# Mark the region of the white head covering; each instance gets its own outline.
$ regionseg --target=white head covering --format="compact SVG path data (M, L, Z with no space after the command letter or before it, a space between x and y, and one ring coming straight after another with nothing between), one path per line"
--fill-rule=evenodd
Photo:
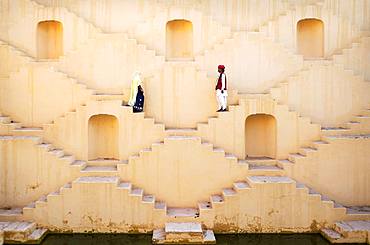
M137 92L138 92L138 86L140 86L142 87L141 73L139 71L135 71L133 74L131 86L130 97L128 104L131 106L133 106L135 104Z

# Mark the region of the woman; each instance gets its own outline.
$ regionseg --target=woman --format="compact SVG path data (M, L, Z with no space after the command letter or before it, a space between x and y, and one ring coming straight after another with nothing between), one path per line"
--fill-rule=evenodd
M133 107L133 112L142 112L144 107L144 93L142 85L142 81L140 77L140 73L136 71L133 76L131 87L130 98L128 104L128 105Z
M128 102L128 105L132 107L134 106L136 102L136 98L138 91L139 86L142 87L142 81L140 77L140 72L136 71L137 72L134 72L132 81L131 85L130 98Z
M136 97L136 101L133 107L133 111L134 113L137 112L142 112L144 107L144 93L142 88L139 84L138 89L137 95Z

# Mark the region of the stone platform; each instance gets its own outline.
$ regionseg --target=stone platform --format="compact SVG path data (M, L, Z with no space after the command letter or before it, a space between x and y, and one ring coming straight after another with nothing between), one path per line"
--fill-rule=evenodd
M35 244L39 244L47 233L47 229L37 228L36 223L28 222L0 222L0 244L11 242L12 243L20 243Z
M158 229L153 231L153 236L152 240L153 244L215 244L216 240L214 234L212 230L203 230L200 223L192 223L166 223L164 229Z
M335 223L333 228L331 229L326 228L321 230L321 234L332 243L365 243L370 244L370 220L365 221L343 221Z

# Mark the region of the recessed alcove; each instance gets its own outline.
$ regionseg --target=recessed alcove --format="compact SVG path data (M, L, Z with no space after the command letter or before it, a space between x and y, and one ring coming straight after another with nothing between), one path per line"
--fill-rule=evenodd
M324 25L322 21L318 19L303 19L297 22L297 50L298 54L302 54L304 58L318 58L324 56Z
M58 59L63 53L63 26L61 22L53 20L48 20L46 21L42 21L38 23L37 28L37 57L40 59Z
M118 119L115 116L103 114L91 116L88 122L88 159L90 160L102 158L107 159L119 159L118 141L119 135Z
M193 26L191 21L185 20L173 20L168 22L167 21L166 30L166 56L167 60L193 60Z
M257 114L248 116L245 122L245 147L246 157L264 157L275 158L276 154L276 119L272 115L262 114Z

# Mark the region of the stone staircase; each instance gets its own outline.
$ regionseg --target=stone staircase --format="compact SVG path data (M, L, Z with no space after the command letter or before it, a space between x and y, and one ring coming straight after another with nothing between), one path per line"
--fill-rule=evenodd
M145 45L148 49L153 50L157 53L161 53L160 48L158 48L158 40L162 39L162 36L157 36L159 31L157 27L163 27L162 20L167 18L170 19L202 19L202 26L209 26L208 34L209 38L203 42L210 46L221 41L231 35L231 28L218 21L215 21L212 16L203 12L199 9L194 8L193 4L189 6L180 6L180 4L172 2L169 4L157 1L156 2L150 3L148 7L151 9L150 13L144 20L140 20L131 28L126 33L130 39L134 39L138 41L138 45ZM67 4L61 3L57 5L63 8L68 9L68 11L83 19L105 33L110 32L102 27L98 27L98 23L93 23L86 18L82 16L82 13ZM37 0L32 0L38 4L47 7ZM149 32L151 32L151 39L146 38Z
M282 84L282 86L283 86L283 85Z
M211 48L204 51L204 54L197 55L195 59L201 70L206 71L208 76L214 76L217 65L223 63L226 67L226 72L228 76L228 80L231 81L230 86L240 91L255 93L262 91L260 87L258 92L254 86L259 81L263 80L263 91L276 85L276 81L280 81L302 69L303 65L303 59L301 55L298 55L266 37L260 32L247 32L239 31L232 34L231 38L224 39L223 42L215 45ZM268 74L262 72L258 72L254 70L247 71L244 66L254 65L254 62L259 62L262 70L269 70ZM235 62L236 58L245 60L242 64ZM241 81L248 82L249 85L240 83ZM273 68L268 66L274 64ZM260 52L255 52L256 48ZM238 50L233 49L237 46ZM266 63L266 67L262 65ZM235 83L232 81L238 81Z
M370 220L364 220L362 221L342 221L334 223L333 228L324 228L320 230L321 234L332 243L365 243L370 244Z
M278 160L277 162L278 166L279 166L285 169L292 167L295 163L307 157L309 158L319 153L320 149L328 147L330 143L335 141L338 139L364 138L369 138L370 134L352 134L348 135L344 134L345 135L331 135L323 136L322 135L321 140L314 141L307 147L301 147L297 153L293 153L289 155L287 159Z
M227 120L233 116L233 112L241 109L240 105L231 105L229 112L218 113L218 118L210 118L207 124L203 123L198 124L196 129L192 128L181 129L173 128L164 129L164 124L158 124L165 132L164 143L154 143L151 148L146 148L140 151L138 156L131 156L128 161L121 161L99 160L86 162L74 159L74 157L46 143L39 142L38 146L42 147L55 157L69 161L71 166L78 168L80 176L76 181L61 188L59 192L52 193L23 209L24 216L19 208L4 210L0 210L0 220L7 220L11 221L22 219L27 216L32 218L37 209L44 209L50 200L58 201L61 196L71 191L74 183L81 184L116 184L118 189L126 190L130 197L140 199L142 204L153 204L154 209L160 212L164 210L168 220L192 220L208 216L212 209L243 192L247 191L261 185L274 183L281 184L290 184L295 181L287 177L282 177L285 168L299 161L298 159L308 157L327 145L332 140L338 137L367 137L369 126L369 109L356 116L342 127L321 127L321 139L303 147L296 153L289 155L287 159L277 161L273 159L254 159L238 160L236 156L226 153L224 149L217 148L206 142L200 142L203 137L193 137L203 131L209 131L218 119ZM212 154L219 154L231 161L247 167L249 177L246 180L235 182L231 188L224 188L221 194L212 195L209 201L199 203L197 208L187 208L169 207L164 203L156 200L152 194L144 194L144 190L126 182L120 182L118 177L120 168L129 165L138 158L151 153L153 149L161 147L169 140L192 140L196 139L202 146L212 149ZM0 116L0 122L7 127L4 134L15 135L10 137L24 137L43 136L43 128L23 127L6 116ZM337 212L343 211L344 207L317 193L311 189L297 182L295 187L308 193L313 199L319 196L322 203ZM351 241L351 235L343 235L346 230L333 229L335 231L323 230L321 231L334 241ZM119 95L91 94L92 100L97 101L111 100L116 102L122 100ZM80 105L75 112L68 112L61 119L74 117L79 110L85 110L88 105ZM270 90L270 95L281 94L285 85L283 81L279 86ZM354 212L346 213L348 218L367 218L369 214L361 214ZM41 237L44 232L35 230L28 234L31 239ZM256 98L246 98L240 98L241 103L253 104ZM353 241L363 241L364 236L361 232L361 237L355 237ZM114 35L98 34L109 40ZM231 39L224 39L224 45L230 45ZM341 58L334 56L334 62L340 62ZM289 111L289 107L280 105L284 110ZM216 44L213 49L221 48L220 44ZM120 40L128 37L116 35ZM145 118L142 112L136 116ZM358 45L354 43L351 48L355 49ZM155 125L154 119L148 118L147 122L152 120ZM234 34L233 38L238 38L238 34ZM314 127L319 125L307 123ZM33 60L26 57L27 62ZM22 231L22 224L18 227ZM357 226L353 230L357 233ZM302 117L301 120L309 120ZM50 123L47 127L52 127ZM17 54L23 56L25 54ZM62 58L63 63L65 58Z
M317 140L320 136L319 125L311 122L309 118L300 116L297 112L291 110L287 105L281 104L276 102L272 95L267 93L268 94L239 94L238 105L229 105L229 110L226 112L221 112L217 113L217 117L210 117L207 123L198 123L197 126L198 135L205 141L212 142L215 146L220 147L229 152L231 152L241 158L242 158L246 155L242 153L244 149L238 147L234 142L239 142L244 148L244 143L242 144L240 137L237 140L236 135L240 135L244 134L243 127L244 129L245 120L249 115L262 114L273 115L278 120L283 120L282 118L289 118L290 128L304 128L305 133L303 135L302 131L296 133L300 140L298 142L299 147L308 145L310 141ZM297 147L292 145L292 148Z
M38 228L37 227L36 223L28 222L0 222L0 244L11 242L12 243L19 243L38 244L46 235L48 229Z
M143 21L141 21L129 31L129 36L146 45L157 52L164 55L162 45L160 45L166 41L161 34L165 28L165 22L162 20L168 20L181 19L193 21L201 21L199 23L202 27L202 34L208 38L198 40L203 45L199 47L195 46L195 55L203 52L201 51L209 48L225 39L230 37L232 33L231 28L223 23L214 20L212 16L194 8L194 6L180 7L175 4L177 3L169 5L157 2L153 8L153 13L151 17ZM148 40L148 35L152 38Z
M366 36L368 34L362 32L359 27L354 24L350 22L350 20L342 16L333 14L328 10L327 5L327 1L323 0L319 0L305 5L296 6L289 9L287 11L263 24L259 27L259 31L263 33L270 38L276 42L280 43L284 46L290 49L294 52L296 47L294 45L295 37L291 37L289 28L283 28L283 26L291 25L292 23L296 24L297 20L308 18L306 17L313 18L322 19L326 14L330 16L326 18L334 20L334 16L335 17L342 21L341 25L346 25L352 29L352 33L348 35L348 39L343 43L348 44L355 42L364 35ZM334 50L333 54L338 53L338 50ZM290 16L294 16L294 18L289 18ZM339 46L344 46L343 44Z
M369 83L365 81L363 75L354 75L353 70L346 70L342 67L335 65L331 65L325 61L304 61L305 68L281 81L273 87L269 89L269 92L278 103L288 105L290 109L298 112L302 115L309 117L313 120L319 122L326 127L337 127L338 121L348 121L354 116L347 112L359 114L364 110L368 109L369 102L366 96L366 92L369 88ZM322 72L322 76L329 74L334 74L330 78L325 81L329 87L321 88L323 93L329 94L329 88L334 90L334 86L342 87L343 86L351 86L352 88L345 91L338 88L344 96L350 99L352 103L348 110L344 110L348 105L343 102L343 99L335 94L328 95L332 101L340 106L336 109L331 111L330 115L325 121L323 115L328 114L330 109L327 107L320 107L322 98L316 95L315 87L318 88L319 84L311 77ZM296 89L300 86L305 86L305 90ZM308 93L314 93L309 99Z
M38 22L46 20L55 20L63 22L65 26L66 25L75 24L78 28L75 33L74 40L70 40L64 48L67 52L71 50L78 49L79 46L82 45L91 38L95 38L93 37L103 32L101 29L96 27L92 24L64 8L60 8L54 9L40 4L34 1L30 0L23 0L16 3L21 4L24 9L29 12L36 13L35 15L18 15L18 19L13 20L15 28L20 27L16 25L21 25L26 29L35 29ZM31 47L34 42L30 42L26 44L18 43L14 39L14 43L11 41L12 35L0 37L4 40L11 43L15 44L19 49L33 54L26 56L36 56Z
M88 192L92 195L103 195L109 199L116 195L118 203L109 205L122 205L119 203L125 200L127 208L134 205L138 208L128 217L123 214L124 210L118 210L114 211L119 217L113 217L109 218L113 224L115 219L122 219L136 223L154 216L158 226L163 226L165 222L200 222L208 228L213 228L214 216L228 214L221 214L225 208L230 210L236 202L245 202L249 196L259 193L264 189L268 192L278 188L284 188L288 191L292 191L292 195L297 195L302 196L303 203L309 202L311 206L305 208L312 209L312 215L323 215L327 218L322 217L318 219L329 219L325 221L341 219L349 220L368 219L370 216L370 212L355 213L346 213L347 209L343 206L319 194L306 186L295 181L288 177L282 176L249 176L243 181L234 182L233 187L228 188L224 188L220 194L216 194L211 196L209 201L199 203L197 208L189 207L180 208L168 207L164 202L157 200L152 194L145 194L144 190L134 186L128 182L121 182L118 177L81 177L69 184L66 185L56 192L54 192L23 208L23 219L27 220L32 219L36 220L38 224L51 228L55 225L62 226L61 230L68 229L78 230L80 228L74 226L75 222L69 219L62 224L63 215L53 213L57 205L66 205L67 209L72 208L69 203L72 201L75 206L80 204L78 199L71 201L75 195L81 195L82 199ZM90 226L83 221L81 229L90 229L94 227L94 223L90 223ZM122 227L118 227L111 225L104 230L110 230L125 229ZM317 220L317 229L325 227L321 221ZM243 215L246 210L235 211ZM108 214L112 207L106 206ZM100 198L96 196L96 201L100 202ZM249 205L255 205L253 199ZM312 229L312 227L308 227L301 230ZM148 227L140 227L143 229L151 229ZM217 232L223 231L216 227ZM81 193L79 189L84 189L85 191ZM249 229L245 227L242 230L246 231ZM322 212L326 214L317 214ZM76 214L80 217L81 214Z

